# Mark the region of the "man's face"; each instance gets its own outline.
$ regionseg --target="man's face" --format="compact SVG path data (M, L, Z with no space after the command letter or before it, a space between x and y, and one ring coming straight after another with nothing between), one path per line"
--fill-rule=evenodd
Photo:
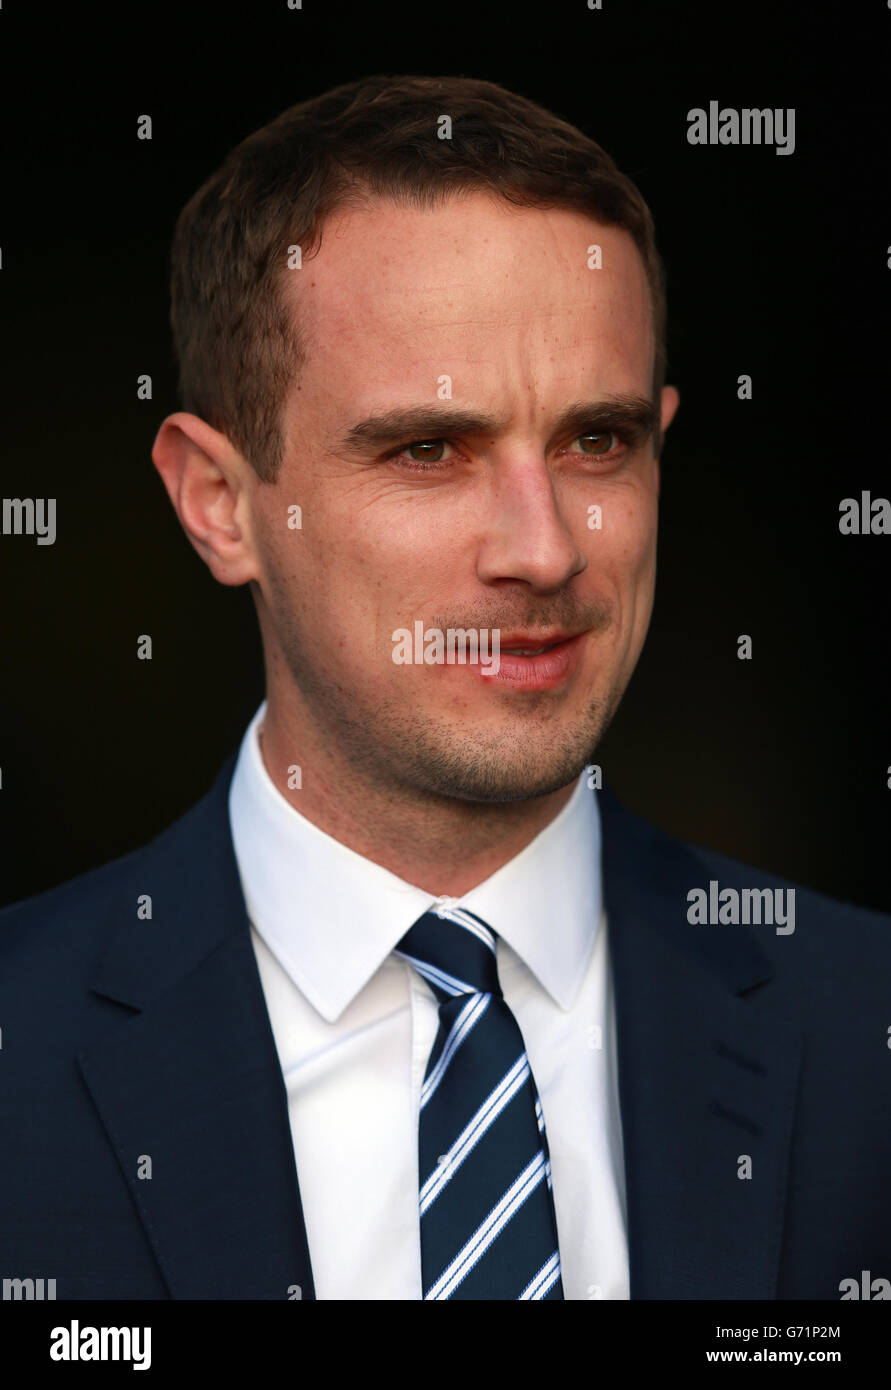
M324 226L321 250L288 282L309 354L284 408L285 456L276 484L250 486L258 567L256 593L267 658L270 700L284 701L310 742L384 787L474 801L506 801L539 795L565 786L584 767L626 687L646 635L654 590L658 480L654 436L625 438L596 407L624 398L650 403L654 346L649 287L632 237L571 211L509 208L484 194L469 194L429 212L380 201L334 215ZM500 669L486 676L484 664L394 662L394 633L472 628L500 633ZM412 423L380 433L362 422L412 411ZM558 641L549 655L511 656L508 648L535 648ZM302 530L287 528L287 507L302 508ZM591 244L601 246L602 269L588 265ZM677 397L664 392L664 427Z

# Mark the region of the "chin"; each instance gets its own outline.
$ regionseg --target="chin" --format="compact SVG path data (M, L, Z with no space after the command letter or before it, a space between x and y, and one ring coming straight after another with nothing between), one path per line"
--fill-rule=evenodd
M549 758L539 757L533 766L522 750L512 758L493 751L481 752L477 761L470 765L463 759L443 757L427 768L429 789L452 799L485 803L503 803L529 800L547 796L563 789L577 779L590 760L595 739L587 739L582 752L566 746Z

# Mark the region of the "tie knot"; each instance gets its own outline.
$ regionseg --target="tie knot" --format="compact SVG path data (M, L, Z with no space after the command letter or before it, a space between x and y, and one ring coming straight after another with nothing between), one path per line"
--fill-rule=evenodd
M442 906L424 913L399 942L395 952L403 956L433 988L440 1002L457 996L476 993L501 995L497 972L495 933L479 918L465 908Z

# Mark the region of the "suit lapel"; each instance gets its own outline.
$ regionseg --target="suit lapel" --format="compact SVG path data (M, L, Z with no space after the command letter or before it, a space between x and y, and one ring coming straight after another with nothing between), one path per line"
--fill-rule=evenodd
M314 1293L287 1112L287 1098L253 952L228 823L228 790L234 763L230 757L209 795L144 851L133 856L132 886L114 907L120 922L93 982L94 992L127 1007L128 1015L78 1054L80 1068L121 1166L162 1273L174 1299L313 1299ZM152 896L152 920L136 920L138 895Z
M800 1054L799 1032L770 1009L772 964L750 932L769 928L689 925L686 918L688 890L706 885L709 870L695 852L631 815L606 791L599 794L603 839L603 878L615 991L620 1105L624 1138L632 1299L775 1299L791 1130ZM751 1161L751 1178L738 1177L746 1155Z

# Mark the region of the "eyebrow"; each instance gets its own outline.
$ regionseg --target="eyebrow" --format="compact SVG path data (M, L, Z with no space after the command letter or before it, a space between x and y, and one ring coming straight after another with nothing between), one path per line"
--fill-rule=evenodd
M337 452L349 454L367 454L371 449L404 442L446 438L451 435L497 434L508 425L508 419L450 408L423 405L415 407L398 408L368 417L352 425L338 442ZM574 403L561 412L551 426L553 434L581 434L609 429L623 429L632 444L639 445L654 433L659 422L659 413L654 402L637 395L616 395L589 402Z

